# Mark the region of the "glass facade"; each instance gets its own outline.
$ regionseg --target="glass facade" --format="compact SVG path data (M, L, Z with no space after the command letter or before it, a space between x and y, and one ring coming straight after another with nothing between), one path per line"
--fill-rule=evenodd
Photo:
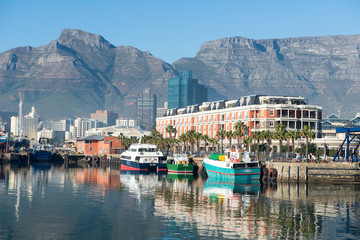
M179 77L174 78L170 78L168 82L168 109L177 108L183 108L189 106L189 105L200 104L207 101L207 88L203 85L198 83L198 80L193 78L191 71L183 71L179 73Z
M152 130L156 123L156 116L157 102L156 95L151 93L151 89L145 89L142 94L138 96L137 105L137 114L138 118L140 121L140 127L145 130L150 131Z

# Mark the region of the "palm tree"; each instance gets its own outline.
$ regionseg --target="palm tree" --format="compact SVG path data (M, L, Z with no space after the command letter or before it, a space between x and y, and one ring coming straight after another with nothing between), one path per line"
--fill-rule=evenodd
M233 130L232 132L231 130L226 132L225 133L225 134L229 142L229 149L233 148L232 147L232 139L234 136Z
M174 148L174 153L178 152L176 151L176 147L175 147L176 145L178 150L179 149L180 141L177 139L175 139L174 142L174 146L175 150Z
M288 135L292 141L292 153L294 153L295 147L295 140L297 140L300 136L298 135L300 135L298 130L291 130L287 132L288 134Z
M237 137L238 141L238 149L240 149L240 141L241 139L244 135L244 130L246 127L246 126L243 122L239 121L235 123L234 129L235 129L233 133L234 133L234 137Z
M282 145L282 141L285 140L286 140L285 133L286 135L286 128L284 124L282 123L280 123L276 125L275 130L275 138L279 140L279 145L280 151L277 151L281 153Z
M193 152L193 150L194 146L193 146L195 142L195 132L196 134L195 130L190 130L186 132L187 140L190 144L191 148L191 152Z
M169 133L171 139L172 137L172 133L174 133L173 139L175 140L176 130L176 128L174 126L170 125L168 125L165 129L165 130L168 134ZM174 147L175 148L175 144ZM175 149L174 150L175 153Z
M198 157L199 155L199 144L202 137L201 133L197 132L195 132L194 135L194 140L196 141L196 145L197 149L196 147Z
M157 140L158 142L161 137L161 134L155 129L154 128L151 132L150 137L151 135L151 139L154 144L156 144Z
M244 137L243 142L246 149L248 150L248 148L251 142L251 138L249 137Z
M257 144L257 148L256 152L258 153L259 152L259 148L260 140L262 139L261 132L255 132L252 137L252 138L255 142Z
M266 130L262 132L263 138L266 140L267 144L267 155L269 155L270 146L271 144L271 140L272 140L274 136L273 132L270 131L270 130Z
M185 152L186 150L186 145L187 137L185 133L182 133L179 137L179 139L182 143L183 141ZM183 152L183 151L184 150L180 151Z
M212 145L212 152L214 152L215 144L217 144L217 142L216 138L210 138L209 141Z
M119 139L121 142L121 146L124 147L125 150L125 143L124 145L125 141L124 143L126 137L125 137L123 133L120 133L118 137L116 138Z
M225 134L226 134L224 130L219 130L221 131L217 131L216 136L219 137L220 137L221 141L221 153L223 153L223 140L225 136Z
M207 152L207 145L209 141L209 139L210 139L208 135L205 134L205 136L204 134L201 138L202 141L203 139L205 147L205 152Z
M303 137L305 137L306 151L305 159L307 160L308 158L308 144L309 140L313 139L315 136L315 135L312 128L311 129L309 125L305 125L301 131L300 129L300 135Z

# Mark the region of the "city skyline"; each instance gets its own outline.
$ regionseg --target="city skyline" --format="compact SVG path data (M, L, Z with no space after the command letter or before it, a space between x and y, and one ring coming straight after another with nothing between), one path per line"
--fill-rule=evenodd
M204 42L228 37L241 36L253 39L265 39L310 36L341 35L359 34L357 27L360 17L357 11L360 5L359 1L278 1L274 2L261 0L248 2L242 1L200 1L192 2L183 0L180 4L176 2L162 1L151 2L143 1L118 1L106 0L102 2L80 0L75 2L66 0L61 2L37 0L29 2L21 0L17 1L4 0L0 4L0 52L23 46L39 47L57 39L62 29L67 28L79 29L101 35L108 41L116 46L132 46L143 51L148 51L158 58L171 63L183 57L194 57Z

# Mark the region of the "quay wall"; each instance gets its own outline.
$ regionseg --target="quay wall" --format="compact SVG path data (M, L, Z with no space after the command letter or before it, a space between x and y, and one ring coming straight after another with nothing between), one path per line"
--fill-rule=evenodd
M264 180L265 179L280 182L312 182L316 181L327 182L360 182L360 168L359 163L349 163L345 162L341 163L298 163L276 162L265 162L265 166L262 170Z

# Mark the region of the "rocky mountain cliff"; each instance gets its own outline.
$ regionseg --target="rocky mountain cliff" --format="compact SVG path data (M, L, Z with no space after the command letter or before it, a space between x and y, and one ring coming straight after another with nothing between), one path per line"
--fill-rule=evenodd
M230 99L234 99L244 95L255 94L301 96L307 97L311 103L323 105L324 114L340 111L349 117L354 116L356 112L360 112L360 98L358 92L360 88L360 35L352 35L350 36L336 36L289 38L285 39L254 40L241 37L234 37L205 42L194 58L184 58L177 61L173 64L177 69L188 69L193 70L194 76L201 79L203 83L213 88Z
M209 87L209 100L224 99L234 99L244 95L256 94L285 95L298 95L308 97L311 103L323 105L325 114L340 111L350 117L360 110L360 98L357 93L360 88L360 35L343 36L310 37L263 40L254 40L241 37L234 37L205 42L194 58L182 58L171 65L147 53L130 46L114 46L99 35L88 33L80 30L64 29L57 40L53 41L47 45L36 48L28 47L21 47L0 53L0 111L17 111L20 91L24 93L24 114L31 105L36 106L40 116L54 119L66 117L86 116L98 109L106 109L121 112L125 95L138 95L144 88L150 87L158 96L158 103L162 104L167 98L166 88L169 77L175 76L179 70L192 70L195 78Z
M99 35L88 33L80 30L64 29L57 40L45 46L36 48L28 47L19 47L0 54L0 110L17 111L20 91L24 94L24 114L31 105L35 105L41 117L54 119L66 117L86 116L98 109L106 109L121 112L123 105L123 97L130 94L138 95L144 87L149 87L159 94L160 99L166 99L166 93L162 88L169 77L175 75L173 67L161 60L154 57L149 53L140 51L132 47L115 47Z

